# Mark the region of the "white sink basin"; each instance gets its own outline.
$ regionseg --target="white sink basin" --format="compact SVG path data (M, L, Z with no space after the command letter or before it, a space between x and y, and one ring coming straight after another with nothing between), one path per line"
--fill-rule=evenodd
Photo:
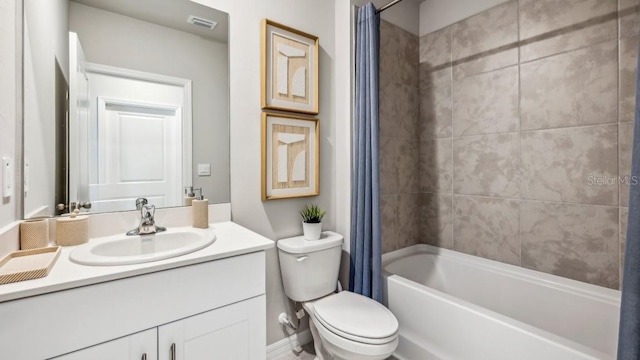
M70 253L70 260L79 264L96 266L125 265L151 262L175 257L197 251L211 245L216 239L213 229L199 229L198 228L175 228L152 235L132 236L121 235L92 239L87 243L79 246Z

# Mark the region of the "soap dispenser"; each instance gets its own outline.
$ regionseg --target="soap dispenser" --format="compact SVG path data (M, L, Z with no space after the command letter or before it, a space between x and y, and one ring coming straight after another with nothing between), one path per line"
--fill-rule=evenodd
M188 186L184 188L185 192L184 203L182 203L186 206L191 206L194 199L196 199L195 190L193 186Z
M204 199L201 188L199 189L194 189L195 191L199 191L200 195L192 201L193 223L193 228L199 228L206 229L209 227L208 204L208 199Z

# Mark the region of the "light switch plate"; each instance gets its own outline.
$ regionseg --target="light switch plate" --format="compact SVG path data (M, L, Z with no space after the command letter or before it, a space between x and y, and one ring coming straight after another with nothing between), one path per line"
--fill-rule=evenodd
M211 174L211 165L209 164L198 164L198 176L210 176Z
M14 175L13 163L12 159L7 157L3 157L1 167L2 165L2 177L3 181L2 183L3 193L3 197L7 198L13 196L14 192L14 188L13 183Z

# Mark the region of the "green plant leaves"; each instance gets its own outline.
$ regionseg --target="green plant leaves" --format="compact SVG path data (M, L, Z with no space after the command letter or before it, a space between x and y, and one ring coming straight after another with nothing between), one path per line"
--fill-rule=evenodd
M306 205L304 209L300 213L302 218L305 223L320 223L326 212L321 210L317 205L314 204L310 205Z

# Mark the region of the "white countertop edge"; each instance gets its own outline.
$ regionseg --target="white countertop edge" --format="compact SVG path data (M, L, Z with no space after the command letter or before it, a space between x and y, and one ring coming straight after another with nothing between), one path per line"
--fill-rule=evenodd
M0 303L60 291L136 276L222 259L245 254L266 250L275 246L275 242L230 221L210 224L214 229L217 238L215 242L209 246L195 252L172 258L151 262L132 265L112 266L87 266L74 263L69 260L69 254L75 247L63 247L62 252L48 277L8 284L0 285Z

